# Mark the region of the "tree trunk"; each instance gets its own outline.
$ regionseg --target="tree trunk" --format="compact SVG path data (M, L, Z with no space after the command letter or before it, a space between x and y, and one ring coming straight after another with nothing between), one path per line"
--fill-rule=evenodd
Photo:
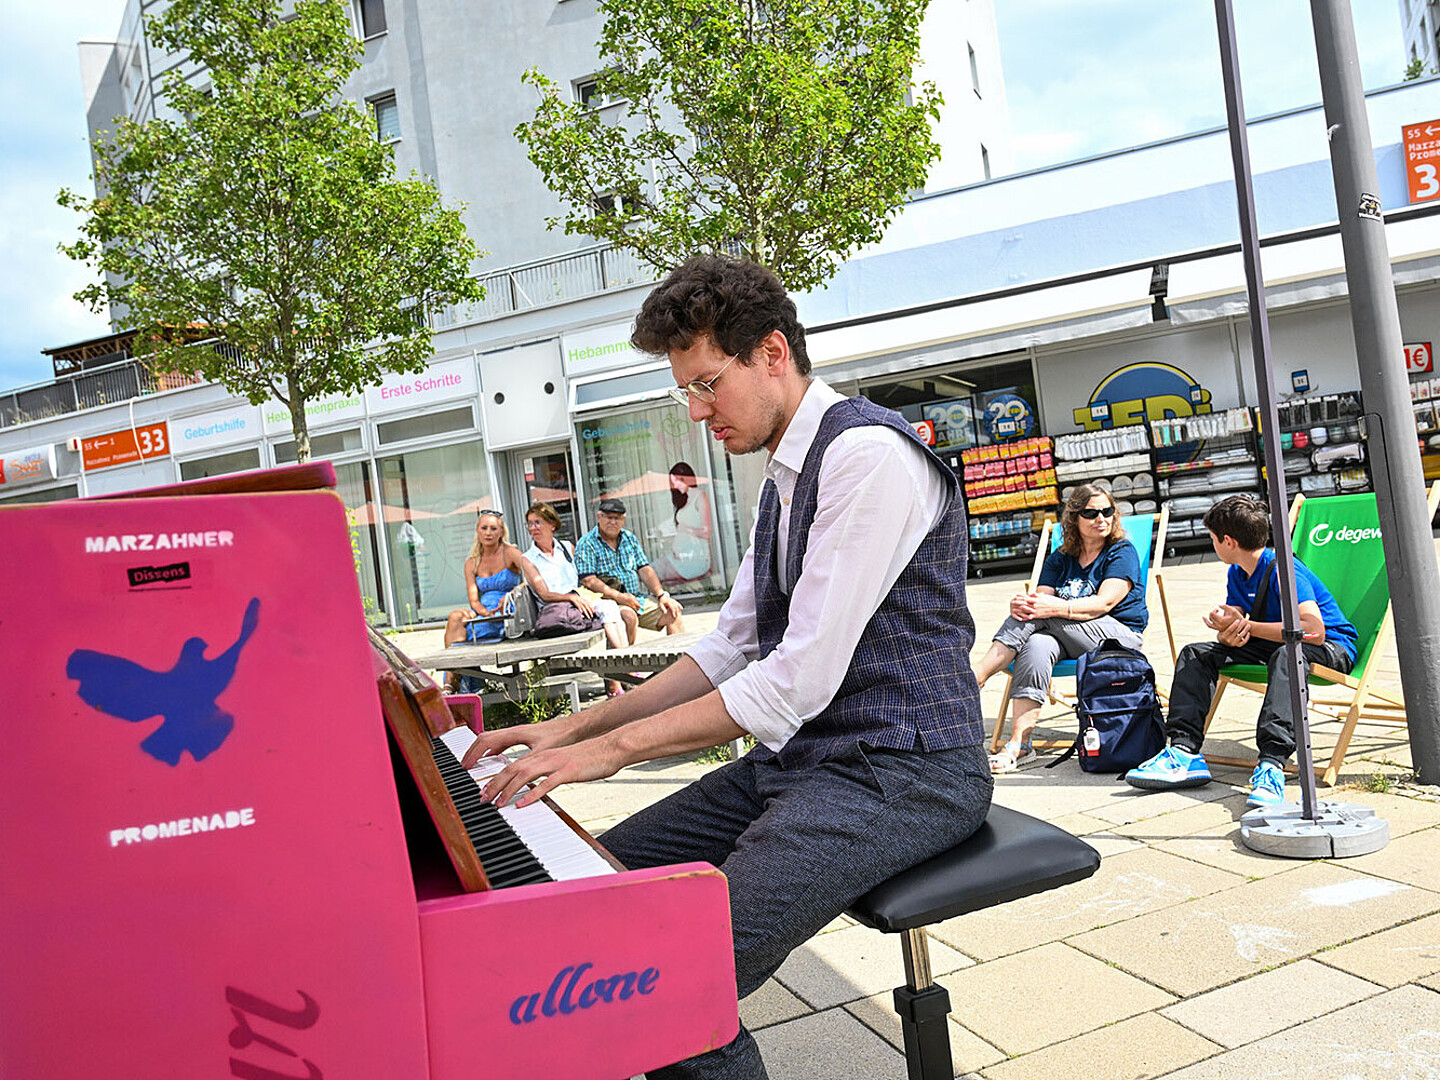
M304 464L310 460L310 442L307 419L305 410L306 400L304 393L299 387L295 376L292 374L287 377L288 403L295 442L297 463Z

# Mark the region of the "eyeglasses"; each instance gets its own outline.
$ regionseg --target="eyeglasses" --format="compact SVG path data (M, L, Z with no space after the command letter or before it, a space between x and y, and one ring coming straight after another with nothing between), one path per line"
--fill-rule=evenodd
M1116 509L1113 505L1108 507L1098 508L1092 508L1088 507L1078 511L1079 516L1087 520L1093 520L1100 516L1109 519L1115 515Z
M718 372L708 381L695 380L682 387L671 388L668 393L677 403L688 408L692 396L698 401L708 404L717 400L714 385L727 368L738 358L739 353L730 357Z

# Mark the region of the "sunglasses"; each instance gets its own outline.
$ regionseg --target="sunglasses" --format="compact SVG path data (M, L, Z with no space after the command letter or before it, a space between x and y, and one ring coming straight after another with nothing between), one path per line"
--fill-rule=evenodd
M503 519L505 515L503 510L486 508L478 513L477 518L488 516Z
M1116 509L1113 505L1102 508L1085 508L1078 511L1078 516L1087 520L1093 520L1099 517L1110 518L1115 515Z

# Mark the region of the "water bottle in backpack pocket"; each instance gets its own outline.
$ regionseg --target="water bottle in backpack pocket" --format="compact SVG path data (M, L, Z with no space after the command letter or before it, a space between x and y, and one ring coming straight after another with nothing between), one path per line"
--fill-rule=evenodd
M1077 715L1079 731L1075 744L1051 766L1076 753L1083 771L1122 773L1153 757L1167 745L1153 667L1141 651L1126 647L1113 639L1106 639L1095 649L1079 658L1077 665Z

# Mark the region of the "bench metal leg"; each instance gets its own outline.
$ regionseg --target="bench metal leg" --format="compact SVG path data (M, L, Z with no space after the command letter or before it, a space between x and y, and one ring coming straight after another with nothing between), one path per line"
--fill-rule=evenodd
M902 945L907 984L894 990L895 1009L901 1020L909 1080L954 1080L949 1038L950 1001L947 989L933 983L925 929L919 928L902 932Z

